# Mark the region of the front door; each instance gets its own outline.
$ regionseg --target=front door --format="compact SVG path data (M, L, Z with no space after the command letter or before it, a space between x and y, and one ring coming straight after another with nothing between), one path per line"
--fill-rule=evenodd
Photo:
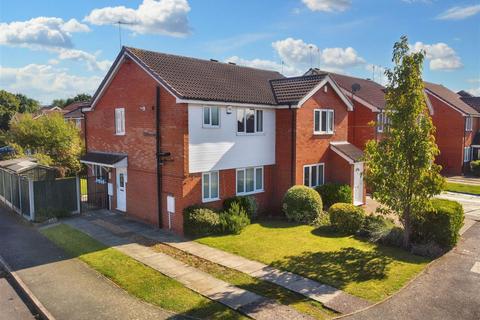
M116 187L117 185L116 192L116 199L117 205L116 209L125 212L126 210L126 193L127 173L127 169L125 168L117 168L116 171Z
M364 165L363 162L361 163L355 163L354 166L354 191L353 189L354 197L354 204L357 205L362 205L363 203L363 193L364 189L363 182L363 169Z

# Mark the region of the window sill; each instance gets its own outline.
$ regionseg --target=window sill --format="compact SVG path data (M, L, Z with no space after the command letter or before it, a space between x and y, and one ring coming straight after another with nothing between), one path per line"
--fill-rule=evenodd
M215 198L213 199L202 199L202 203L206 203L218 201L221 199L219 198Z
M314 135L324 136L329 135L334 135L335 132L314 132Z
M121 133L115 133L116 136L125 136L125 132Z
M202 128L207 129L220 129L220 125L216 126L203 125Z
M236 135L239 136L265 136L265 133L264 132L252 133L241 133L237 132Z
M251 192L236 193L237 196L244 196L257 194L265 192L265 190L263 189L261 190L259 190Z

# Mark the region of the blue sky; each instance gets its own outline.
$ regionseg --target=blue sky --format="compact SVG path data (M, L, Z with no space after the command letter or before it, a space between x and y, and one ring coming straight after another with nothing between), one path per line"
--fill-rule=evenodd
M299 75L312 66L365 78L371 78L383 82L382 68L389 67L393 43L402 35L407 35L413 50L426 50L427 54L424 69L424 80L443 84L454 90L466 89L480 96L480 1L476 0L283 0L262 1L182 0L93 1L2 1L0 11L0 88L25 93L47 104L54 98L64 98L82 92L93 93L119 51L118 29L114 22L119 20L132 23L123 27L123 44L158 51L209 59L213 58L263 68L275 69L287 75Z

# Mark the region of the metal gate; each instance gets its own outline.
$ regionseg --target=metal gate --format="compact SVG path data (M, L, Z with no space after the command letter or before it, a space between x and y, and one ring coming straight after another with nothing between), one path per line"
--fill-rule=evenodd
M103 209L109 209L108 185L106 177L84 176L80 179L81 189L81 207L83 212L87 211Z

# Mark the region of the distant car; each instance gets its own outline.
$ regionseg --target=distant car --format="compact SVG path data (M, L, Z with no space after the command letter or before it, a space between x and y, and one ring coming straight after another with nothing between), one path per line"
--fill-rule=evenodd
M15 152L14 148L13 148L9 146L2 146L4 147L0 147L0 159L2 159L14 153Z

